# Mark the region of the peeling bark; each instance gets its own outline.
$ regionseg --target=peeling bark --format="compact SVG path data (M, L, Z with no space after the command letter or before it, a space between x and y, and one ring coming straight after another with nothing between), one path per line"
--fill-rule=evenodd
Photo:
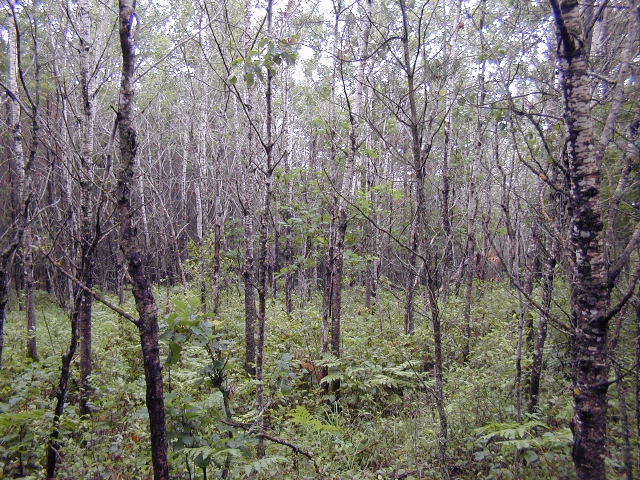
M595 152L593 124L590 108L591 88L587 53L584 49L586 40L583 30L583 18L577 0L550 0L558 36L558 67L564 103L564 122L566 127L570 182L570 210L571 216L570 233L573 267L573 288L570 301L573 327L572 342L572 355L574 371L574 416L572 426L574 434L573 458L578 480L606 478L607 391L609 370L607 336L608 326L607 312L610 302L604 251L602 211L600 192L601 171Z

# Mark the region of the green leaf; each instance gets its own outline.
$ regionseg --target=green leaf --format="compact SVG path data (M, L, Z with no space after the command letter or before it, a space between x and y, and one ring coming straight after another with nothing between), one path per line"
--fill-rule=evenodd
M247 87L251 88L255 83L255 77L253 73L247 73L249 72L245 73L243 77Z
M523 457L528 465L533 463L539 460L539 456L538 455L534 450L528 449L523 452Z

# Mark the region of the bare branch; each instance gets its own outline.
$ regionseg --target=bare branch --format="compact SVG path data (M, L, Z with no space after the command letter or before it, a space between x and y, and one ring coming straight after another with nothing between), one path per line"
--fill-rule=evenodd
M100 294L87 286L80 280L64 268L61 263L52 258L48 252L41 250L49 262L58 270L80 288L91 295L95 299L110 309L131 322L138 327L139 321L130 314L110 301Z

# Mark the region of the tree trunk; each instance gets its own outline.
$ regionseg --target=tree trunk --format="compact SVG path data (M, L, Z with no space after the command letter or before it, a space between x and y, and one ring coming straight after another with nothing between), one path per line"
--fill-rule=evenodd
M32 18L33 60L34 81L33 90L27 92L29 104L32 130L28 157L24 157L20 124L20 111L18 107L17 90L17 77L22 77L24 73L21 66L21 33L14 2L9 2L14 24L9 30L8 47L8 85L12 97L9 103L9 124L13 134L11 147L12 161L16 178L16 186L14 200L14 220L21 228L22 263L20 271L24 286L26 301L27 346L27 357L33 360L38 360L36 333L36 323L34 291L33 238L31 221L34 210L33 186L30 172L35 162L40 140L40 119L39 115L41 63L39 57L39 49L37 33L37 14Z
M486 8L486 0L481 0L478 28L482 61L477 78L478 82L478 89L476 94L478 109L477 108L475 150L470 166L467 203L466 248L467 267L465 271L464 340L462 355L462 361L467 363L470 353L471 327L471 306L473 298L473 282L477 272L476 251L476 221L478 208L477 175L477 165L483 155L485 122L482 112L484 106L486 94L485 78L486 64L484 31Z
M552 247L544 267L543 275L542 294L542 305L543 311L540 316L538 327L538 332L534 349L532 362L530 384L530 396L527 410L530 413L534 413L538 405L540 382L542 374L543 359L543 355L547 332L547 327L551 304L552 299L554 275L556 262L555 255L555 247Z
M34 35L34 82L35 80L33 99L31 103L32 126L31 143L27 163L24 167L24 191L20 194L24 204L23 213L25 217L22 251L24 287L26 298L26 312L28 339L27 344L27 356L33 360L38 360L36 333L35 288L33 250L32 216L34 211L33 186L31 175L25 173L31 170L35 163L40 141L40 132L41 128L39 108L40 98L40 73L41 67L38 54L38 46Z
M219 182L216 194L215 205L214 238L212 291L213 303L213 315L218 316L220 312L220 298L221 276L221 253L222 241L223 219L223 212L220 198L222 189L221 182Z
M78 1L77 30L79 41L80 65L80 82L82 103L79 132L80 156L79 176L80 180L80 255L79 261L80 269L78 277L84 285L93 289L94 273L94 239L94 221L93 217L94 187L94 172L93 159L95 108L92 87L90 67L90 16L91 2L87 0ZM80 341L80 413L84 415L90 413L89 404L90 385L89 380L92 370L92 295L81 288L78 295L82 298L73 305L78 306L77 319Z
M371 214L372 223L367 221L365 228L366 246L366 253L369 258L367 261L367 268L365 272L365 307L370 314L375 313L377 305L378 283L379 285L382 253L382 249L379 230L374 226L379 224L379 214L374 210ZM371 205L375 205L379 202L375 195L376 179L376 174L372 158L367 161L367 170L365 174L365 186L368 199Z
M58 386L56 393L56 404L54 412L53 425L52 432L49 438L47 449L46 472L46 478L51 480L55 479L55 474L62 444L60 440L60 424L64 410L68 389L68 385L71 374L71 364L77 348L78 343L79 317L82 311L81 303L84 301L83 288L76 287L75 299L71 316L71 337L68 350L62 356L62 366Z
M450 478L448 462L447 446L448 442L448 423L446 409L446 403L444 395L444 363L442 351L442 335L438 301L433 284L429 278L427 286L425 290L426 303L428 304L431 312L431 321L433 330L434 346L434 375L435 379L434 394L439 421L438 446L439 461L443 479L447 480Z
M600 192L600 166L596 160L592 120L590 108L591 94L590 73L584 46L583 20L578 2L574 0L549 0L553 11L558 38L558 67L564 103L564 120L568 136L568 155L571 186L570 199L571 229L571 252L573 259L573 288L570 302L573 327L572 348L575 381L574 390L574 416L572 425L574 434L573 458L578 480L606 478L607 391L609 370L607 336L610 298L604 252L602 211Z
M9 92L7 103L7 122L11 135L9 150L10 154L10 169L15 178L11 197L13 206L9 227L1 237L3 243L0 258L0 370L2 366L4 344L4 325L6 317L6 307L10 294L10 280L12 273L12 266L16 250L21 243L24 221L23 217L22 194L25 175L29 173L24 170L21 124L20 119L20 109L17 94L17 61L16 38L14 28L9 27L7 42L7 84Z
M0 254L0 370L2 369L4 348L4 326L6 318L6 306L8 302L10 293L9 282L11 273L10 272L10 268L18 242L16 240L8 244Z
M254 270L253 223L250 211L243 206L243 218L245 242L245 257L243 271L244 295L245 313L245 371L251 375L255 375L255 354L256 350L255 339L256 312Z
M415 291L419 283L423 260L420 258L423 234L426 223L425 176L425 168L426 156L423 152L416 95L416 89L414 81L415 67L411 60L409 48L409 39L410 35L407 14L407 9L405 1L401 0L400 4L403 27L402 43L403 47L403 66L406 76L409 104L409 126L411 138L412 166L416 199L415 213L411 233L411 252L409 262L409 272L405 305L405 334L412 334L415 328L413 299L415 295Z
M27 224L24 229L22 255L23 263L22 262L23 270L24 286L26 309L27 339L27 357L34 361L38 361L38 355L36 335L36 320L34 292L34 276L33 269L32 236L29 215L26 220Z
M348 201L352 196L352 192L358 147L359 121L363 100L364 77L369 37L371 26L371 0L367 0L361 19L365 22L359 44L359 62L356 75L356 90L353 105L347 97L347 102L350 125L349 148L338 194L335 198L330 229L327 262L327 271L325 283L323 309L323 338L327 323L329 327L329 339L331 353L337 357L341 355L341 310L345 239L348 223ZM334 4L335 21L334 28L334 49L338 50L338 27L341 11L341 6L339 2ZM343 85L346 80L344 76L343 63L338 66ZM331 387L334 391L339 388L339 384L335 381Z
M445 237L445 247L443 257L442 279L443 283L443 295L446 300L448 298L450 285L450 273L453 269L453 239L452 224L450 208L450 148L451 115L449 112L445 121L444 130L443 162L442 169L442 186L441 190L442 206L442 226Z
M123 63L118 118L121 158L121 166L118 173L116 194L118 215L120 222L120 245L127 267L139 317L137 324L140 335L146 385L146 404L149 416L151 440L151 453L155 480L169 480L168 448L165 421L162 369L159 347L159 331L157 319L157 308L149 280L145 272L140 244L134 224L134 210L132 206L132 190L135 186L134 173L137 148L136 130L133 125L134 79L136 60L132 23L135 13L133 0L119 0L119 32Z
M262 459L266 452L264 441L266 404L264 393L265 336L266 332L266 304L269 288L270 265L268 261L269 253L269 225L271 217L271 205L273 193L273 149L274 145L273 134L274 121L273 108L273 74L271 70L267 69L265 102L266 100L266 116L265 121L266 137L262 142L263 147L266 158L266 163L263 170L264 176L264 197L260 219L260 246L258 262L258 282L257 286L258 302L256 353L256 399L258 436L257 457ZM271 36L272 28L273 0L267 0L266 10L267 20L267 35Z

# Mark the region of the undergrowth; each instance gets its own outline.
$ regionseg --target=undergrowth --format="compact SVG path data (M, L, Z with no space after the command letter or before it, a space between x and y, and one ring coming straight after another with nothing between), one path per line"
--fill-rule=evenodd
M268 426L267 457L256 459L254 381L242 370L244 322L242 297L233 295L224 296L219 317L202 312L198 292L178 288L159 291L168 429L170 434L172 479L222 478L225 470L226 478L347 479L438 478L438 418L433 396L433 346L429 318L423 306L417 305L419 319L415 335L402 334L402 303L387 292L379 294L377 311L369 312L362 305L363 291L351 289L343 309L343 356L339 359L319 354L321 311L320 299L303 302L297 299L295 312L288 316L280 299L268 301L265 389L269 405L264 417ZM517 329L512 312L519 306L505 285L481 284L473 311L472 356L467 364L460 363L459 354L463 340L462 301L454 297L439 306L443 316L445 393L448 421L448 469L453 479L571 478L570 435L571 394L562 389L562 372L549 372L543 381L541 413L526 417L516 404L515 361ZM99 304L94 305L93 415L82 418L77 413L78 365L74 362L69 400L64 414L59 479L128 479L148 478L150 463L144 381L136 327ZM13 305L8 316L0 399L0 478L42 478L62 352L68 347L68 315L55 306L53 297L40 293L38 300L38 337L41 359L35 364L25 360L26 333L21 314ZM547 368L562 368L552 353L563 347L566 337L551 331ZM326 393L326 381L340 380L340 394ZM229 392L232 419L225 416L222 391ZM330 376L320 381L310 367L327 367ZM224 391L214 383L222 374Z

